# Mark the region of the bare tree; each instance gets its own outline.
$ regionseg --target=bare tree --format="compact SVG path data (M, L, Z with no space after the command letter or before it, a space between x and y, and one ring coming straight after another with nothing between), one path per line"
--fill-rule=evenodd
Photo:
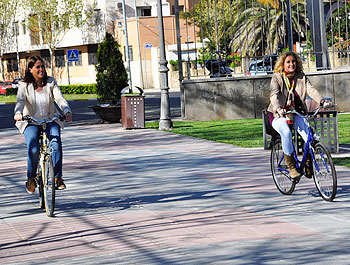
M0 3L0 72L2 73L2 77L3 81L5 77L4 75L3 60L2 58L5 51L9 44L9 43L13 42L13 40L14 34L10 34L13 28L13 24L15 21L15 16L17 8L18 3L17 1L9 0L1 0Z
M94 11L95 2L88 4L88 1L78 0L23 0L25 6L30 14L28 18L28 27L33 35L37 37L37 42L46 45L50 53L52 75L54 75L54 52L69 30L75 28L82 28L91 21Z

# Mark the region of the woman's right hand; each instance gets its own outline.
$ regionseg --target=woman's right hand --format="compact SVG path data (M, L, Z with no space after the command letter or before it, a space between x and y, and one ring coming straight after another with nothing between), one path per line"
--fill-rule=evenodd
M19 121L23 121L23 115L21 113L17 113L16 115L15 113L14 120Z
M286 110L282 108L278 108L277 111L280 117L284 117L283 116L286 111Z

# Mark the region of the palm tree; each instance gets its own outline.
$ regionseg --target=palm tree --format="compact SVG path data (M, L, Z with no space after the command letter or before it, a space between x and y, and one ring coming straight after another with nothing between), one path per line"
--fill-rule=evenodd
M277 53L279 49L279 46L287 43L286 36L287 31L286 0L265 1L261 0L257 2L252 1L248 5L244 3L244 0L236 0L242 2L241 6L245 5L245 9L241 12L237 12L234 16L232 25L229 31L235 32L230 44L234 52L239 52L243 56L257 56L266 54ZM302 0L295 0L291 2L292 15L292 22L293 36L297 37L301 40L305 40L307 35L307 28L308 24L305 11L306 7L306 1Z

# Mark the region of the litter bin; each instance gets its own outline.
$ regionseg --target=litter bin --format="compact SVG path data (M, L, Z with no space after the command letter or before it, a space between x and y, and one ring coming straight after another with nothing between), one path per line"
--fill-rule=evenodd
M141 94L139 95L131 93L129 94L123 94L121 97L121 103L122 121L122 125L123 129L128 129L145 128L145 110L144 99L145 97Z

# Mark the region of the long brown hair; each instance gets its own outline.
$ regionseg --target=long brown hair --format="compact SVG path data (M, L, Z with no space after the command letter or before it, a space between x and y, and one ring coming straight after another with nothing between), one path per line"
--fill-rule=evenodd
M302 62L298 54L294 52L289 52L285 52L282 54L281 54L276 63L274 69L274 73L282 73L284 70L284 63L285 59L289 56L293 56L295 58L296 62L296 68L295 72L298 73L302 72L303 70Z
M43 59L39 56L30 56L27 60L25 75L23 79L23 81L29 84L30 83L32 83L36 89L37 85L33 76L31 72L30 71L31 67L32 69L34 65L37 61L41 61L44 65L44 63ZM44 87L47 83L48 76L47 75L46 68L45 70L43 80L43 85Z

